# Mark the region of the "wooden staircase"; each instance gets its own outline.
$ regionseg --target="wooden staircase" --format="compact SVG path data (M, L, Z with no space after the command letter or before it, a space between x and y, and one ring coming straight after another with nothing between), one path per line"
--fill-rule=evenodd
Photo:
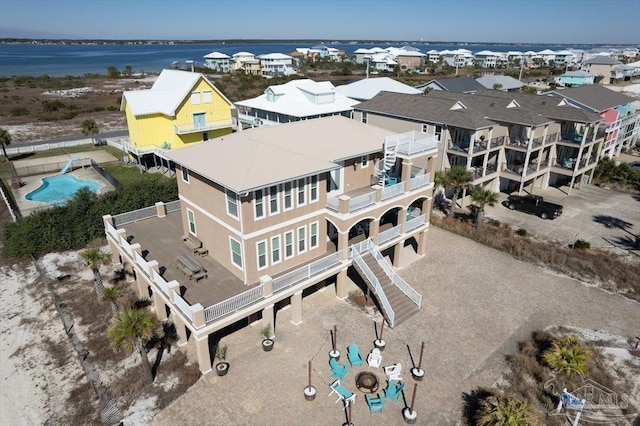
M371 253L363 253L362 258L366 264L378 280L394 313L394 322L393 327L396 327L419 311L419 307L397 287L392 284L391 280L384 271L378 262ZM354 266L375 295L375 290L358 265L354 262ZM387 313L383 313L387 318Z

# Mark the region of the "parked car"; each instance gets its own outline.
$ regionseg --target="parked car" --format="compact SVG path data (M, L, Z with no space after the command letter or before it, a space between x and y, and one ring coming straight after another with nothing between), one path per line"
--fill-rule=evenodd
M522 211L537 215L543 219L553 219L561 215L563 210L563 206L549 202L545 202L541 196L533 195L518 196L516 195L510 195L507 200L506 204L509 209Z
M93 143L95 147L96 146L107 145L107 140L103 138L96 138Z
M640 161L636 161L634 162L628 163L628 166L633 170L637 172L640 172Z

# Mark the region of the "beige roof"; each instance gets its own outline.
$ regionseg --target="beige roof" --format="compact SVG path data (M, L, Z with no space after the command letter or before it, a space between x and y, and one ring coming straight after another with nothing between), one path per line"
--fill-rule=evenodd
M341 116L332 116L267 127L261 127L238 132L193 146L167 153L171 160L202 176L238 193L249 191L305 176L317 174L337 168L336 162L381 150L386 136L394 133Z

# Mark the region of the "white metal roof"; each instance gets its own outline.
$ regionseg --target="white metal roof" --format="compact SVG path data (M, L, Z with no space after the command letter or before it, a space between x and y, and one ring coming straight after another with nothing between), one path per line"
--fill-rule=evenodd
M209 59L228 59L231 57L221 52L212 52L204 56L204 58Z
M234 133L199 144L167 153L171 160L237 193L242 193L305 176L322 173L337 168L336 162L381 150L386 136L394 133L345 117L334 116L311 120L307 120L275 126L261 127ZM211 159L219 159L213 168Z
M279 53L271 53L267 54L259 55L258 58L263 59L294 59L290 56L285 54Z
M238 52L232 55L233 58L242 57L252 57L256 56L252 53L248 52Z
M301 118L318 115L342 112L351 110L358 102L343 95L335 92L334 86L329 82L318 82L308 79L302 79L300 80L293 80L285 84L270 86L263 95L250 99L236 102L236 105L240 105L252 108ZM315 104L303 93L305 92L315 95L322 93L334 93L335 98L333 102ZM280 96L274 100L268 100L267 94L268 90Z
M125 103L128 104L134 116L138 116L158 113L173 117L177 108L184 99L190 94L192 89L200 79L204 79L217 93L231 105L231 103L206 77L199 73L177 70L163 69L151 89L128 91L123 92L122 106L124 110Z
M382 91L409 94L421 94L422 91L411 86L402 83L388 77L382 77L378 78L373 78L363 79L346 85L335 87L336 92L353 99L364 100L368 100L372 98Z

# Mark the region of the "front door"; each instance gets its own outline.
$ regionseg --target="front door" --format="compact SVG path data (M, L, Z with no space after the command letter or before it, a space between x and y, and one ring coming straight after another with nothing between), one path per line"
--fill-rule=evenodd
M201 129L206 127L206 118L205 113L194 113L193 115L193 119L194 127L197 129Z

